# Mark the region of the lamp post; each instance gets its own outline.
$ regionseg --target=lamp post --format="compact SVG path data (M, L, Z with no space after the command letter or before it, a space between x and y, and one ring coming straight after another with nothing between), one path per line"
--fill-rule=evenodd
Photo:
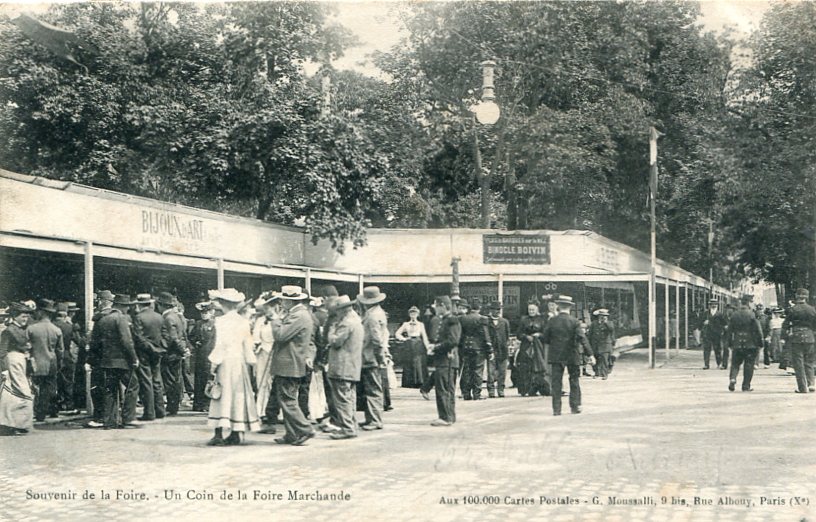
M474 116L473 134L474 160L477 178L479 182L481 195L481 219L483 228L490 228L490 200L489 196L490 182L488 175L484 174L482 167L477 128L475 122L485 125L493 125L499 120L501 113L499 106L495 103L494 82L494 73L495 61L487 60L481 63L483 80L481 101L470 108Z

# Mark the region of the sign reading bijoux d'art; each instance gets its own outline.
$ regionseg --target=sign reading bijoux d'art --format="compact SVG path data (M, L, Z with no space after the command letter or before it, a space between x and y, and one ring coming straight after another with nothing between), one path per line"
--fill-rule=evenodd
M142 231L144 234L148 234L178 238L203 241L206 237L206 233L203 220L188 217L171 212L155 210L143 210L141 211Z
M530 235L507 235L493 234L491 235L483 235L483 263L488 264L550 264L550 237L544 234Z

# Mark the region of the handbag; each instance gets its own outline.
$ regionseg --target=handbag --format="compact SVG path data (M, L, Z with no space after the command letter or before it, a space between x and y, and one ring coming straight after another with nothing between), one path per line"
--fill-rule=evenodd
M216 400L220 399L222 392L222 388L221 383L217 381L216 375L210 375L204 391L206 396L212 399Z

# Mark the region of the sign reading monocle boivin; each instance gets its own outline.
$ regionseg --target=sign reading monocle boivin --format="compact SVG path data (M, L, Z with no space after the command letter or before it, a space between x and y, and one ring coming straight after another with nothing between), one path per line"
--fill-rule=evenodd
M492 234L483 236L483 263L488 264L550 264L550 237L544 234L528 235L511 235Z

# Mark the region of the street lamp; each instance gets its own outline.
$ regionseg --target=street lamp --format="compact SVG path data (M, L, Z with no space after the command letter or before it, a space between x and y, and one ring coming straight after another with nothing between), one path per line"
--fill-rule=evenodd
M499 120L501 113L499 106L494 101L495 97L494 90L494 73L495 61L487 60L481 63L483 76L482 96L481 101L470 108L475 120L484 125L493 125ZM481 219L483 228L490 228L490 200L489 196L490 180L488 176L483 173L482 168L477 129L474 122L473 129L474 155L476 175L480 185L481 199Z

